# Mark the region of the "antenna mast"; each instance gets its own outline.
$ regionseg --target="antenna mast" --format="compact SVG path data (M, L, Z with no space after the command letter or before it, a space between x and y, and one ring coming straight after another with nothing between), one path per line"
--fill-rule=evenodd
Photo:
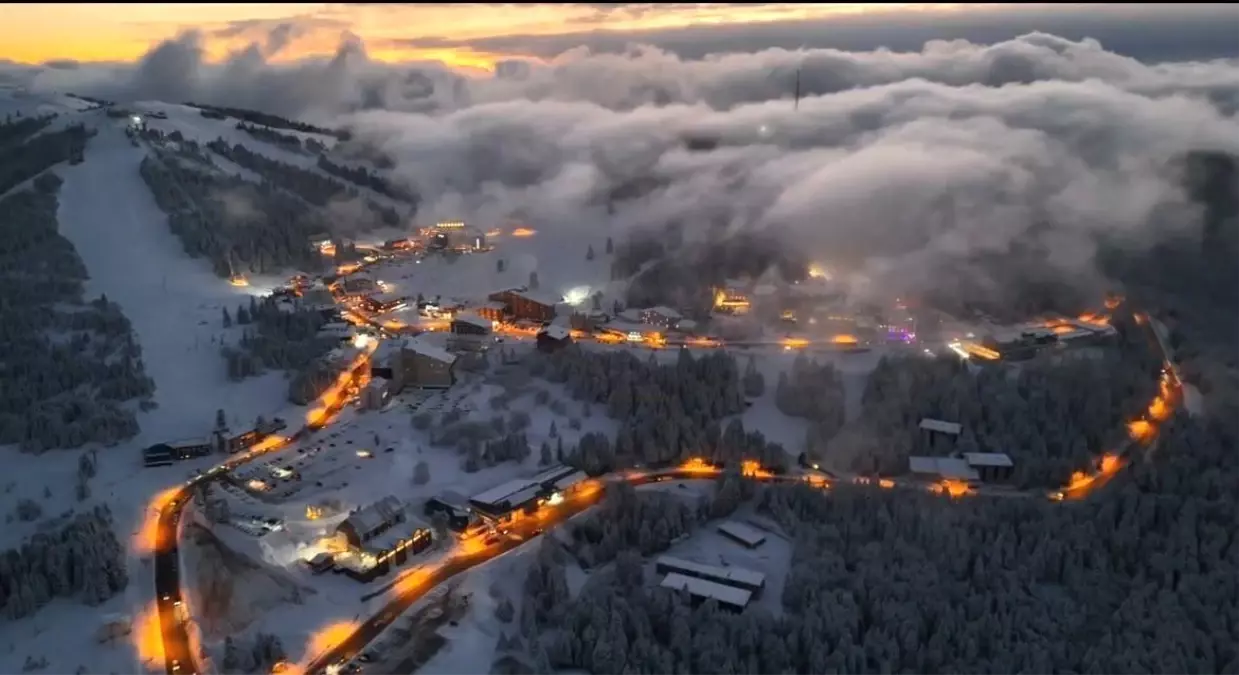
M797 111L801 94L801 70L799 66L796 71L795 78L794 101L794 111Z

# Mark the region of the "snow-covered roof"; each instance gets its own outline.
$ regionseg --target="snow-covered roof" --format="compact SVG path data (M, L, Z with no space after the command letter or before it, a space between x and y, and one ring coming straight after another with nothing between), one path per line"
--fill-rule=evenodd
M587 480L589 475L582 471L576 471L566 476L555 480L554 485L555 490L560 491L565 491Z
M644 311L649 313L658 315L670 319L677 319L681 318L681 314L677 311L671 308L664 306L656 306L648 308Z
M938 475L943 478L970 481L979 480L979 475L966 459L945 457L910 456L909 461L909 469L913 473Z
M572 467L563 464L559 464L548 468L531 477L529 481L540 485L557 480L572 474L577 470Z
M657 566L702 578L711 579L721 583L754 588L759 588L764 585L765 577L763 573L733 566L723 567L698 563L671 556L663 555L657 559Z
M496 505L509 500L512 496L517 494L536 483L531 478L520 478L507 481L493 488L487 490L472 497L471 501L481 504Z
M172 448L197 446L210 444L214 442L214 436L202 436L176 440L166 444Z
M492 326L492 321L472 312L463 312L458 314L453 318L453 322L462 322L489 330Z
M691 595L708 599L713 599L722 604L742 609L746 607L752 596L750 591L676 573L671 573L666 575L660 583L661 587L674 590L687 590Z
M511 290L512 294L537 303L552 307L558 304L562 301L562 296L546 292L534 290Z
M938 458L937 463L938 473L941 477L949 479L970 480L979 480L979 475L964 459L956 458Z
M437 346L415 337L409 337L404 339L403 346L404 349L429 358L448 364L454 363L456 356L442 347Z
M564 340L570 338L570 330L561 325L553 324L544 328L541 333L554 340Z
M618 313L617 317L625 321L636 322L642 322L642 311L635 309L626 309Z
M362 540L368 539L375 531L397 519L404 508L398 498L389 495L351 514L340 526L349 523Z
M372 294L369 297L376 302L383 303L399 301L406 299L405 295L396 291L385 291Z
M745 524L731 520L720 523L717 527L718 530L741 541L750 546L756 546L765 541L766 535L762 532Z
M1013 467L1013 462L1009 456L1005 453L972 452L974 453L964 453L964 459L969 466L976 467L980 466L987 467Z
M929 418L925 418L920 421L919 427L923 430L933 431L951 435L957 435L962 431L962 427L959 423L948 422Z

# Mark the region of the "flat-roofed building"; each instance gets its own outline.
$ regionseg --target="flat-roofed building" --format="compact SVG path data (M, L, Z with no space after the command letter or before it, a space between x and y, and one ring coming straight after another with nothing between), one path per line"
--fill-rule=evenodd
M757 593L764 587L765 577L763 573L733 566L724 567L708 565L666 555L661 555L656 562L656 570L663 575L673 573L705 580Z
M968 483L973 483L980 480L980 475L962 458L942 457L910 456L909 461L909 471L917 475L945 480L953 480Z
M721 607L736 611L741 611L749 604L753 594L747 590L673 572L666 575L660 583L660 587L672 590L688 592L693 599L699 602L710 600L715 600Z
M961 424L929 418L923 418L919 424L919 428L924 431L940 433L952 436L958 436L961 432L962 428Z
M481 514L492 519L501 519L514 511L535 508L556 493L569 494L585 482L589 477L583 472L565 465L556 465L530 477L513 479L473 496L469 501L470 505Z
M731 520L720 523L717 527L717 530L726 537L750 549L754 549L763 544L766 540L766 534L746 524Z
M963 453L963 458L967 465L977 472L981 480L989 482L995 482L1009 480L1014 470L1013 460L1005 453L979 452Z

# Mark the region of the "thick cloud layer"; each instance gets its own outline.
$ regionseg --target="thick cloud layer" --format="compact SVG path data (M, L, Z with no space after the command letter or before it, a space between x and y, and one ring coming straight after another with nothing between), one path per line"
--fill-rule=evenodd
M257 46L218 68L204 67L193 35L160 46L121 79L95 82L96 92L249 106L349 125L360 139L396 159L396 173L424 194L426 219L451 216L492 223L518 213L545 229L685 226L691 236L718 236L718 228L762 230L820 258L912 283L929 283L944 270L984 252L1003 253L1016 246L1044 251L1048 268L1074 274L1090 272L1095 245L1103 237L1139 246L1196 223L1184 204L1177 162L1192 151L1239 152L1239 64L1218 62L1151 66L1111 53L1093 41L1074 42L1041 33L989 46L957 42L930 43L919 53L772 50L689 61L646 47L612 55L568 54L547 65L506 63L495 77L466 77L435 66L381 66L367 60L361 43L347 39L334 59L288 67L269 66ZM79 73L58 68L39 75L35 82L47 87L70 72L82 89L92 84ZM802 99L792 104L798 70Z

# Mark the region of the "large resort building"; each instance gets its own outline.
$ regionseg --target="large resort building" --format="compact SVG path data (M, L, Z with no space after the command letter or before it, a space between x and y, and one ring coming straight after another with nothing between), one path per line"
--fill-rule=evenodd
M547 469L532 477L513 479L476 495L469 499L469 505L483 520L497 524L506 522L518 517L520 513L533 511L543 504L553 504L574 493L589 480L584 472L565 465L558 465Z
M330 550L335 551L334 560L337 569L360 581L369 581L384 575L406 562L410 556L425 551L432 542L432 530L411 514L410 509L393 496L388 496L354 512L338 526L334 535L326 545Z

